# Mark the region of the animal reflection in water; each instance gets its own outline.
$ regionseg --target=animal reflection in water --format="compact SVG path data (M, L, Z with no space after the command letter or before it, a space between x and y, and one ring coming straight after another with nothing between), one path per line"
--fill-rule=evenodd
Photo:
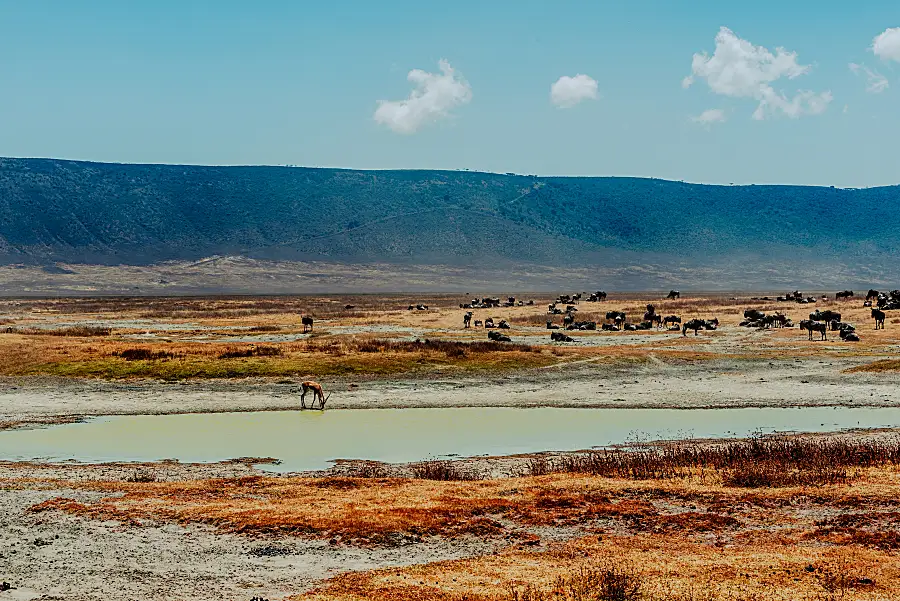
M319 409L324 410L328 398L324 394L323 388L319 383L312 381L305 381L301 383L301 409L308 409L305 405L305 395L312 390L313 398L309 409L316 409L315 405L317 400L319 401Z

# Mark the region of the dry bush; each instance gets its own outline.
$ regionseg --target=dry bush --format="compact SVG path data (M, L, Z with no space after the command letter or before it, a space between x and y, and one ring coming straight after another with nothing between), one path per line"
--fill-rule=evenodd
M888 464L900 464L900 439L887 439L879 441L774 437L754 437L749 439L715 444L679 444L642 450L603 450L562 456L549 465L538 463L533 464L538 470L577 473L638 480L682 478L691 475L695 469L709 468L721 471L724 485L750 488L800 486L846 483L852 477L848 469Z
M243 348L232 347L219 355L219 359L245 358L254 357L265 357L280 356L284 353L281 348L273 346L251 346Z
M559 576L548 589L528 584L521 588L511 586L507 597L507 601L636 601L643 598L641 578L633 568L609 562L601 567L585 567L566 576Z
M154 351L150 349L142 348L130 348L120 351L114 351L111 356L121 357L127 361L148 360L159 360L176 358L176 354L166 351Z
M479 475L469 470L463 470L458 465L451 461L443 460L429 460L412 465L412 470L414 477L418 479L441 481L471 481L483 479Z
M134 471L125 478L125 482L136 483L150 483L159 482L159 479L156 473L151 470L141 469Z
M17 333L29 335L40 335L64 337L92 337L109 336L111 333L111 329L106 327L88 326L73 326L53 329L39 329L33 328L18 330Z

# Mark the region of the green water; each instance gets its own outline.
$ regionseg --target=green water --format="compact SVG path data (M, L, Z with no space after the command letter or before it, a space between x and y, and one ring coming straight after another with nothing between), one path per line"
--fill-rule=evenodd
M240 457L276 457L283 462L271 470L296 471L326 468L333 459L367 459L392 462L404 462L444 456L504 455L549 450L575 450L639 440L739 437L758 432L788 431L823 432L851 428L900 427L900 408L835 408L779 408L678 410L654 409L477 408L296 411L101 417L87 422L37 429L0 432L0 459L106 461L149 461L174 458L186 462L208 462Z

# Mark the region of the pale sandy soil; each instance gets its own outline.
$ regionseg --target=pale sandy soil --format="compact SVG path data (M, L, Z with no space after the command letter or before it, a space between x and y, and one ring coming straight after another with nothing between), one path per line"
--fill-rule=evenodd
M720 360L694 364L677 364L655 361L629 367L613 367L584 362L501 375L433 379L345 380L323 381L332 394L328 409L463 407L534 407L699 408L824 406L900 406L900 374L848 374L843 371L867 361L858 357L772 361ZM263 380L166 382L142 381L125 383L104 381L30 378L5 380L0 383L0 420L9 426L77 419L85 416L276 410L297 408L299 402L296 383Z

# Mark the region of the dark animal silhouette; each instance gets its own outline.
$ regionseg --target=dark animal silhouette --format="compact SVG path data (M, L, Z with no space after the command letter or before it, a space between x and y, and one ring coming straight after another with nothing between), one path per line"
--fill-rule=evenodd
M886 316L885 312L878 309L871 309L871 315L875 322L875 329L884 329Z
M473 313L471 312L466 312L463 319L464 323L464 328L469 328L471 324Z
M311 332L313 329L313 318L310 316L302 316L301 321L303 328L303 333Z
M488 332L488 338L493 341L502 342L511 342L511 338L508 336L502 334L497 331L493 331Z
M705 321L701 319L692 319L683 324L682 331L682 335L686 337L687 330L694 330L695 336L698 335L698 331L705 328Z
M748 319L754 321L760 321L765 317L765 313L761 311L753 309L749 309L744 311L744 315L745 319Z
M812 321L820 321L829 322L837 320L837 321L841 321L841 314L838 312L830 310L820 311L822 310L817 310L809 315L809 319Z
M663 323L667 326L671 324L680 324L682 321L681 317L674 315L670 315L663 318Z
M844 291L836 293L835 298L837 299L835 300L850 298L854 297L854 292L850 290L844 290Z
M551 341L560 342L574 342L574 339L567 335L560 332L551 332Z
M675 299L679 299L680 297L680 291L675 290L671 290L665 298L671 300Z
M879 291L872 289L870 289L867 294L865 298L866 301L876 300L879 296Z
M828 323L822 322L818 322L810 320L803 320L800 327L807 330L809 334L809 340L813 340L813 333L817 332L821 334L821 340L827 340Z
M547 326L546 324L547 329L556 330L554 329L559 329L559 326L552 323L554 322L551 321L547 321Z
M511 329L511 327L509 323L505 320L501 320L498 325L499 330L500 329Z
M495 326L493 319L494 318L487 318L484 322L484 327L487 328L494 328Z
M610 311L606 313L606 319L612 321L624 322L627 318L625 313L620 311Z

